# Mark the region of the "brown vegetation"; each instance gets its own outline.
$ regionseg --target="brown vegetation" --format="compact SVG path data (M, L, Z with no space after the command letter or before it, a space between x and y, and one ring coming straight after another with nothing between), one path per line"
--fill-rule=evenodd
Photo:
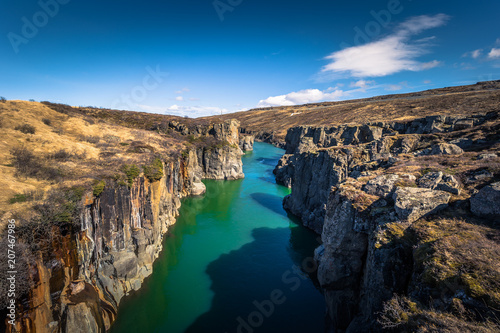
M320 103L292 106L264 108L228 114L218 117L225 120L233 118L240 121L242 127L248 131L273 133L282 138L286 135L286 131L292 127L307 125L318 126L330 126L350 123L355 124L362 124L370 122L391 121L405 121L432 115L448 115L452 116L480 114L498 110L500 103L500 81L492 81L488 82L482 82L475 85L445 88L405 94L381 96L363 99Z

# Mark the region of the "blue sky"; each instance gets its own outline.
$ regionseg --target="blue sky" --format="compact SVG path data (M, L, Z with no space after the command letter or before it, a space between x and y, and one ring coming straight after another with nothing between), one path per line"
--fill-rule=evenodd
M0 95L8 99L45 100L85 106L89 105L194 117L249 109L257 107L359 98L383 94L399 93L472 83L500 78L500 1L488 0L478 2L409 0L359 1L224 0L144 1L120 0L99 1L55 0L27 1L4 0L0 5Z

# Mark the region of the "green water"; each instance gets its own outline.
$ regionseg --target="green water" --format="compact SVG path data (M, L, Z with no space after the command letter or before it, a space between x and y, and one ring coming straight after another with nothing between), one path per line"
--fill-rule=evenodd
M308 273L313 265L311 258L314 249L318 244L317 235L293 221L282 208L282 198L289 193L289 189L275 184L272 171L283 151L267 144L255 143L254 151L243 156L245 179L236 181L206 181L207 193L204 197L184 199L178 220L164 240L164 250L154 265L154 272L145 282L140 290L125 298L120 305L117 319L110 332L166 332L170 333L191 332L249 333L272 332L324 332L324 300Z

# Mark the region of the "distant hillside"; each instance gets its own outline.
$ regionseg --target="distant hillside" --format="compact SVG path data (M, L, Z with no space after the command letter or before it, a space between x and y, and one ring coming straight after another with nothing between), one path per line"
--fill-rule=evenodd
M224 119L238 119L241 123L241 127L250 132L258 132L273 133L280 138L284 137L288 129L292 127L306 125L322 126L352 123L357 124L380 121L401 121L441 114L446 115L470 115L499 110L500 106L500 81L488 81L471 85L436 89L419 92L395 95L387 95L363 99L320 103L292 106L264 108L228 114L216 117Z

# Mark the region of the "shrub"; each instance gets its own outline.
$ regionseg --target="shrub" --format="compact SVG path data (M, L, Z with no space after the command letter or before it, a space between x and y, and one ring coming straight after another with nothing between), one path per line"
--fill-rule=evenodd
M58 169L53 167L44 165L40 159L36 157L33 153L24 147L18 147L11 150L10 152L12 156L11 160L12 164L16 169L18 175L29 177L34 177L38 179L55 180L63 175Z
M16 203L25 202L27 201L27 198L25 194L15 194L10 200L9 198L9 203L12 204Z
M9 203L11 204L29 201L38 200L42 199L44 194L43 191L30 191L20 194L15 194L10 200L9 198Z
M15 247L16 257L16 287L15 298L19 300L25 297L30 290L31 285L30 276L31 265L35 263L35 258L27 245L23 242L17 242ZM6 269L9 263L7 253L9 243L7 233L6 229L0 238L0 249L6 254L0 255L0 265L3 269L0 272L0 282L2 280L0 298L0 309L5 309L8 305L9 298L7 297L6 284L3 283L9 276Z
M29 102L35 102L35 100L33 99L29 99Z
M133 184L133 181L138 177L140 173L140 168L133 164L129 165L124 165L122 168L123 173L124 173L127 179L127 183L130 188Z
M100 137L98 136L86 136L82 135L77 138L81 141L84 141L92 144L96 144L99 143L100 139Z
M66 160L72 157L72 154L68 153L66 150L62 149L58 151L50 155L49 154L49 158L59 160Z
M36 130L36 128L28 124L24 124L15 127L15 130L18 130L25 134L35 134Z
M45 125L50 126L51 126L52 122L51 120L47 118L43 118L42 121Z
M116 143L120 142L120 138L118 136L112 135L105 135L103 139L108 143Z
M97 197L103 192L106 185L105 181L101 180L102 181L97 181L94 183L93 190L93 194L96 198Z
M151 182L159 181L163 176L163 165L162 161L158 158L155 158L151 164L143 167L145 177Z
M7 102L6 101L6 98L2 96L0 98L0 102L3 103Z

